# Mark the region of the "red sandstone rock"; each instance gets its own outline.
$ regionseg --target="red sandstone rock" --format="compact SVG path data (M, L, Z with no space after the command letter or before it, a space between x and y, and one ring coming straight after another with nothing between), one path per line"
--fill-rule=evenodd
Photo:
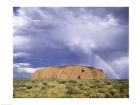
M85 80L100 79L106 79L106 77L103 71L102 70L91 67L85 66L69 65L71 66L57 66L45 68L41 68L35 71L32 76L32 79L78 79Z

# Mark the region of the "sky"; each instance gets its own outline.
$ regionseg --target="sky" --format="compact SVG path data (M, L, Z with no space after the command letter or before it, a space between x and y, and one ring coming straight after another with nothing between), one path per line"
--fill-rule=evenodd
M129 79L129 32L129 22L128 24L129 16L129 9L126 7L81 7L83 8L77 7L68 7L70 8L62 7L13 7L13 49L14 47L13 54L13 73L14 79L30 78L33 72L35 72L37 68L47 67L52 66L75 65L92 66L103 70L108 79Z

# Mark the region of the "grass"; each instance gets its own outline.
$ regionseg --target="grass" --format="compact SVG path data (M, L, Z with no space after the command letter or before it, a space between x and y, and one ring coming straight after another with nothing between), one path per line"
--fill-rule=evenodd
M128 80L58 80L53 79L49 80L14 80L13 85L13 97L16 98L127 98L129 97L129 93Z

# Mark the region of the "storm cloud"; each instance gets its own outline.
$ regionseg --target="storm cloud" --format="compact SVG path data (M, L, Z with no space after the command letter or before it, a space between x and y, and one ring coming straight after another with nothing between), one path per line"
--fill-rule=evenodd
M129 70L128 65L128 50L129 36L128 29L129 11L127 7L97 7L99 8L91 7L80 8L78 7L65 8L59 7L55 8L47 7L49 8L43 7L39 8L35 7L29 8L28 6L23 8L15 8L13 17L14 21L13 26L14 31L13 35L14 57L14 64L18 65L22 63L28 63L29 65L26 65L26 69L29 66L29 68L37 68L58 65L72 65L70 64L93 66L98 68L103 69L108 78L113 79L128 79L128 74ZM24 73L25 75L32 72L27 70L23 70L21 66L17 66L14 70L15 78L16 76L20 77L20 74ZM21 73L17 73L18 69L24 71Z

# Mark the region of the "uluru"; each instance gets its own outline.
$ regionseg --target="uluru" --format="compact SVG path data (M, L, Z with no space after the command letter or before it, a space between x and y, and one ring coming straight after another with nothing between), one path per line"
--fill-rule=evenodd
M77 79L86 80L101 79L105 79L107 78L104 73L103 70L88 66L71 65L70 65L67 65L63 66L55 66L40 68L35 71L32 76L32 79L38 79L36 80L45 79Z

